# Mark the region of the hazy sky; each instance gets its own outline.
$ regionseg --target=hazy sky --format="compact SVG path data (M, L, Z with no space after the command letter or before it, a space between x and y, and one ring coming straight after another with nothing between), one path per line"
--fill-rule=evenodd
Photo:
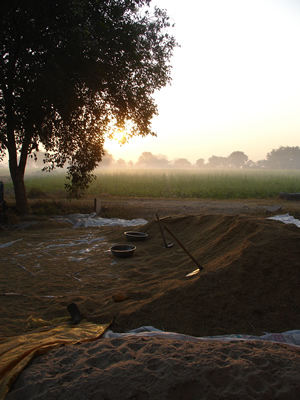
M200 158L207 159L213 155L227 157L232 151L243 151L254 161L265 159L268 152L281 146L300 146L300 0L152 0L152 4L167 10L175 26L171 31L181 46L176 49L172 62L172 85L162 89L155 96L158 107L159 115L153 119L152 126L158 137L136 138L121 147L114 141L106 142L105 147L116 159L121 158L135 162L144 151L149 151L156 155L163 154L170 160L177 158L187 158L193 163Z

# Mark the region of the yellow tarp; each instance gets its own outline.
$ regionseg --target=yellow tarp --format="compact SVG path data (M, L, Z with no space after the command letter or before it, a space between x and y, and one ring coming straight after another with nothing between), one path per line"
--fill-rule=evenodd
M82 322L78 325L73 325L67 324L32 333L22 335L10 338L0 343L0 400L4 399L10 388L18 376L34 356L41 355L58 346L94 341L106 331L110 324L99 325L87 322Z

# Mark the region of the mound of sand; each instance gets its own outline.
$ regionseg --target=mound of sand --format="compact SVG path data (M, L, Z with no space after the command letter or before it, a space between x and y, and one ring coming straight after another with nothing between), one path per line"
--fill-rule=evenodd
M163 248L156 221L151 222L143 228L152 240L140 247L138 261L131 261L129 265L135 267L134 271L137 276L132 276L136 289L144 288L140 292L129 290L127 303L114 318L113 329L120 331L128 330L144 325L152 325L159 329L197 336L237 333L258 334L265 332L281 332L299 327L300 283L300 231L296 226L256 217L213 215L209 216L186 216L167 219L164 223L184 244L191 253L204 267L203 271L191 278L184 277L196 267L179 245L167 250ZM139 295L139 302L133 300ZM167 236L168 242L173 239Z
M20 376L11 392L7 395L6 400L40 399L61 400L99 399L116 400L161 400L228 399L232 400L249 399L280 399L299 400L300 353L275 343L247 342L232 342L228 343L210 342L177 341L159 338L146 338L128 337L130 338L100 339L98 342L60 348L40 357L36 357L31 364Z
M59 289L50 281L36 277L33 290L31 276L25 273L22 283L24 292L34 290L39 298L3 296L4 311L18 310L24 320L34 313L45 319L61 316L67 304L75 302L88 321L106 323L112 320L111 330L121 333L147 324L162 330L197 336L237 334L261 335L265 332L282 332L299 328L300 306L300 231L296 226L258 217L215 214L202 216L179 216L162 220L204 267L200 273L189 278L185 275L197 268L177 243L170 249L164 248L156 220L138 229L149 234L148 240L137 244L135 256L129 259L113 259L114 277L107 276L102 290L99 283L103 278L98 270L99 258L96 259L91 283L80 286L80 293L73 294L75 281L62 276L58 264L56 273L59 278ZM61 348L34 360L20 376L7 399L97 399L193 399L198 398L223 399L298 399L300 387L300 357L297 351L277 344L256 342L249 343L183 342L158 338L133 338L101 339L95 343ZM100 231L110 243L125 243L123 228L104 228ZM6 335L20 331L20 322L17 327L4 318L10 330L1 330ZM41 298L43 293L58 296L50 302ZM80 277L87 283L89 278L82 273ZM167 241L174 241L167 233Z

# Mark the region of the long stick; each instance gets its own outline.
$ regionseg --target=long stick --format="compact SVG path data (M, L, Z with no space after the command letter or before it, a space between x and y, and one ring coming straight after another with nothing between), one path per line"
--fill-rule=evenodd
M164 234L160 221L158 214L154 214L156 215L156 218L158 222L162 237L164 243L164 247L166 248L171 247L173 246L167 244Z
M169 228L165 226L165 228L170 235L174 238L181 247L192 260L198 267L200 271L204 269L203 266L198 263L198 262L192 255L185 247L177 237L171 232Z

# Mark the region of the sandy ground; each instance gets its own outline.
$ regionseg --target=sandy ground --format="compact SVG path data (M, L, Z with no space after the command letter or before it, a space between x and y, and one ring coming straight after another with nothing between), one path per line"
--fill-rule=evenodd
M131 338L101 339L94 343L63 347L52 351L41 357L36 357L31 364L21 375L11 393L7 396L7 400L42 399L64 399L68 400L95 399L119 400L130 399L146 400L213 399L280 399L299 400L299 353L277 344L256 342L206 342L178 341L156 338Z
M114 212L122 213L129 218L143 218L150 220L154 218L155 212L162 216L172 215L191 214L195 215L216 214L247 215L256 215L261 216L272 215L280 213L290 213L298 218L300 215L300 201L289 201L282 199L257 199L235 200L222 200L188 199L182 200L173 198L167 199L131 198L104 197L102 202L103 208L103 213L108 212Z
M300 231L296 226L266 219L271 214L270 207L279 206L284 214L291 205L297 215L298 204L242 202L198 202L137 200L133 203L124 198L121 205L134 211L134 217L147 218L148 223L136 229L149 235L147 241L136 243L137 249L132 258L120 259L113 257L108 251L111 244L127 242L121 227L84 228L74 229L66 224L45 220L25 230L7 229L0 234L0 244L12 242L11 246L1 248L2 257L0 290L1 298L1 335L3 339L36 328L37 320L47 321L67 315L66 305L75 302L86 320L99 324L112 322L110 328L115 332L125 332L148 324L162 330L200 337L235 334L262 335L266 332L282 332L299 329L300 313ZM228 399L298 399L300 391L300 351L277 343L250 342L183 341L159 338L101 338L93 343L62 347L40 357L36 357L18 378L7 399ZM157 221L153 216L156 211L163 218L162 223L169 228L203 267L201 272L191 277L185 276L197 267L193 261L170 235L166 234L167 242L174 242L173 248L164 248ZM111 200L103 207L116 207ZM72 246L58 247L58 240L60 244L72 243Z

